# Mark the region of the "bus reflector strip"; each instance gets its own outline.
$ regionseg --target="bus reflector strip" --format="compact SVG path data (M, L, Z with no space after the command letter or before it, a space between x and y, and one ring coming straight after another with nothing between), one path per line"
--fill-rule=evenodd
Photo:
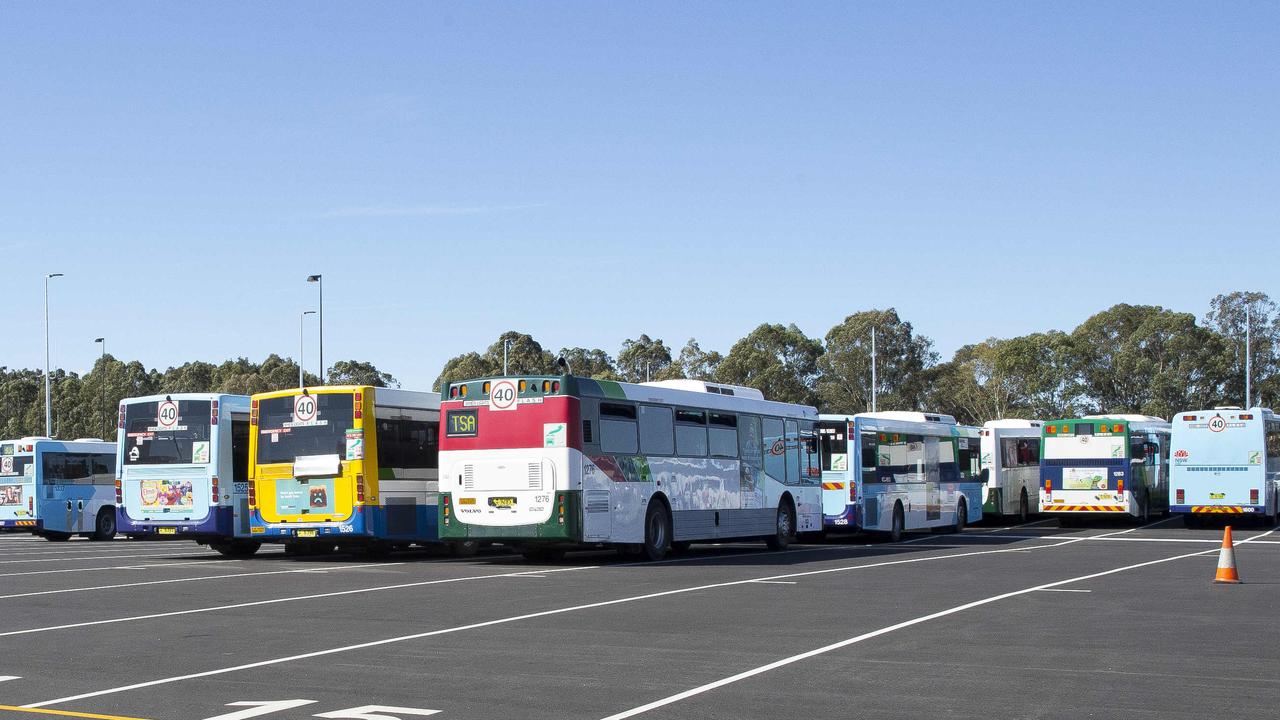
M822 482L822 490L843 490L846 485L842 482Z
M476 504L476 498L472 497L463 497L458 499L458 503L461 505L472 505ZM447 498L446 500L446 506L448 503Z
M1052 512L1057 512L1061 511L1068 512L1125 512L1126 510L1123 506L1115 505L1104 506L1088 505L1054 505L1047 509Z
M1190 509L1192 513L1209 514L1242 514L1245 512L1244 508L1237 506L1194 506Z

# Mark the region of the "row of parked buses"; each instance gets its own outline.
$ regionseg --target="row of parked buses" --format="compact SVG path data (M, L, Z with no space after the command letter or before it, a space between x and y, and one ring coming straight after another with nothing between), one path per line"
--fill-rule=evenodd
M1052 420L1000 420L969 428L947 415L913 412L821 414L813 407L769 401L752 388L689 380L629 384L564 375L484 378L446 384L443 394L351 386L303 388L254 395L178 394L127 399L119 407L117 442L31 438L0 442L0 526L30 530L50 539L130 537L189 538L229 556L250 556L265 542L280 543L292 554L320 554L344 547L376 554L412 544L443 543L459 554L493 542L516 547L531 558L551 559L574 547L610 547L654 559L695 542L755 538L781 549L800 533L879 532L896 541L913 529L959 530L989 514L1025 520L1038 511L1071 526L1086 517L1184 513L1190 526L1207 513L1237 513L1279 519L1280 423L1268 409L1222 408L1181 413L1170 423L1154 417L1121 414Z

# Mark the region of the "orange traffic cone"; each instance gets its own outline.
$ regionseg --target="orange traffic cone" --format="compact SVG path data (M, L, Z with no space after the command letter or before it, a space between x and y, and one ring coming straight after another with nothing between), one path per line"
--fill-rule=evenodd
M1227 584L1237 584L1241 583L1236 566L1232 537L1232 526L1226 526L1222 544L1214 583Z

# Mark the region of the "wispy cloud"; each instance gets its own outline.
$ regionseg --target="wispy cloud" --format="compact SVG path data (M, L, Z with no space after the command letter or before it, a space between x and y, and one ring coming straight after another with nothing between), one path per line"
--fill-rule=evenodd
M342 207L322 213L318 217L325 218L388 217L482 215L512 212L546 207L547 203L526 203L507 205L378 205Z

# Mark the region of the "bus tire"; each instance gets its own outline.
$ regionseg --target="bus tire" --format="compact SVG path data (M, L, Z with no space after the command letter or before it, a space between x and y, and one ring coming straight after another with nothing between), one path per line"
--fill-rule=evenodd
M63 542L67 541L72 537L72 533L67 533L55 531L45 531L43 535L46 540L53 542Z
M951 530L953 533L963 533L967 525L967 502L963 497L958 500L956 511L956 518Z
M213 542L209 543L209 547L221 555L226 557L241 558L252 557L260 548L262 543L255 541L231 541L229 542Z
M648 561L661 561L671 549L672 522L670 514L663 502L650 502L646 513L644 526L645 531L642 553Z
M776 551L785 550L794 539L795 533L795 513L789 498L784 498L778 507L775 517L775 533L765 538L766 545L769 550Z
M897 543L902 540L905 530L905 520L904 513L901 502L896 502L893 511L891 523L891 528L888 534L888 540L892 543Z
M1025 524L1029 522L1030 514L1028 496L1025 487L1021 489L1020 494L1018 520L1019 524Z
M95 530L91 537L96 541L108 541L114 539L117 532L116 517L114 507L108 508L104 507L99 512L95 522Z

